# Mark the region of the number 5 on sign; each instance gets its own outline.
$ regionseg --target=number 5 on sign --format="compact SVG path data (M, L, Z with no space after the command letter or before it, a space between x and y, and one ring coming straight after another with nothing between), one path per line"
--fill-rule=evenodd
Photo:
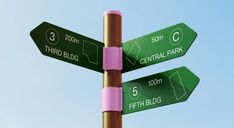
M140 84L136 83L133 83L130 88L129 91L129 98L131 98L133 100L137 100L139 97L141 93L141 88Z
M133 95L134 97L138 95L137 86L134 86L133 89Z

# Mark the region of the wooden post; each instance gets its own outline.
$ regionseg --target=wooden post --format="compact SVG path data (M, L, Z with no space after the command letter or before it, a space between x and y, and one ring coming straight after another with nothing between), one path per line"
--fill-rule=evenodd
M122 38L121 19L121 13L117 11L109 11L104 13L104 38L103 36L104 40L105 47L120 47L122 46L121 42ZM112 111L102 112L102 122L103 128L122 128L122 117L121 112ZM106 70L105 72L104 70L103 84L103 88L106 87L121 87L122 81L122 77L121 70Z

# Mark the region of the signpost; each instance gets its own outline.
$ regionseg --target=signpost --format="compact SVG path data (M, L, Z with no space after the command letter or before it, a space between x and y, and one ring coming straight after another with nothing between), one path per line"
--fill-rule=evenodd
M100 42L82 35L70 31L43 21L43 23L41 24L33 30L32 30L30 34L32 38L43 55L44 55L61 60L67 62L80 66L96 71L103 73L102 64L102 49L104 45L104 44Z
M168 60L176 58L185 55L185 54L195 39L197 35L195 31L194 31L186 25L182 23L175 25L162 30L158 31L152 33L123 43L123 68L122 72L124 73L136 69L144 67L162 62Z
M121 13L117 11L110 11L104 14L104 38L103 43L85 36L70 31L46 22L44 22L31 31L30 35L43 55L44 55L70 63L90 69L98 72L103 73L102 108L103 128L122 128L122 115L154 108L180 102L187 100L199 82L199 78L188 69L186 67L182 67L130 81L122 83L122 73L148 66L172 59L185 55L191 45L197 36L196 32L183 23L178 24L167 28L126 42L121 45L121 23Z
M163 106L167 105L184 101L188 99L188 98L199 82L199 78L188 69L185 67L180 67L182 68L178 68L161 73L141 78L123 83L123 110L122 114L126 114L145 110Z
M105 13L103 17L104 23L103 30L104 28L104 39L105 49L114 48L118 49L122 46L121 42L122 36L122 30L121 32L122 24L122 17L120 12L114 11L109 11ZM123 59L122 58L114 57L112 56L111 58L107 58L108 62L104 63L102 64L106 64L105 69L104 67L103 82L103 88L102 92L106 89L111 89L113 88L118 89L122 87L122 78L121 69L115 68L117 67L111 67L111 69L107 63L114 63L110 61L115 61L119 62L118 58L119 59ZM105 128L122 128L122 117L121 112L122 110L110 108L106 108L108 109L102 110L102 127ZM110 98L110 97L118 97L114 95L114 90L110 95L104 96L103 95L103 99L108 99L108 98L112 99L108 101L103 101L106 102L110 102L105 104L110 104L110 106L116 106L116 104L120 104L117 99L120 99L120 97L116 99L116 98ZM113 60L108 60L108 59L112 59ZM108 53L110 54L114 53L112 52L113 53ZM107 53L106 56L108 56ZM106 94L101 94L104 95Z

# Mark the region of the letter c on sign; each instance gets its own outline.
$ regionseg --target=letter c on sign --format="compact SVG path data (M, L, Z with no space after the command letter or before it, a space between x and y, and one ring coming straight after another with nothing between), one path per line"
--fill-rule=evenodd
M179 32L176 32L174 33L172 38L174 39L172 40L176 42L181 38L178 36L177 37L176 39L176 35L180 35L179 34Z
M183 39L183 30L180 28L176 28L172 30L170 34L169 39L171 45L178 45Z

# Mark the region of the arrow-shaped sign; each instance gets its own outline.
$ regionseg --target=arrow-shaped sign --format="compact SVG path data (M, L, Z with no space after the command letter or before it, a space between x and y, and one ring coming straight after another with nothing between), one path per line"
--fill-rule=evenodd
M197 34L192 29L185 25L186 24L181 23L153 33L123 43L123 68L122 72L124 73L129 71L147 66L168 60L182 56L185 54L195 39ZM90 69L103 73L102 64L102 49L104 44L98 41L62 28L51 24L46 22L44 22L30 32L31 36L42 54L57 59Z
M129 71L147 66L182 56L184 55L192 44L195 39L197 35L192 29L185 25L186 24L181 23L153 33L123 43L123 68L122 72L124 73ZM42 54L57 59L90 69L103 73L102 64L102 49L104 44L96 40L87 37L80 34L75 33L65 29L46 22L44 22L30 32L31 36Z
M182 68L177 68L172 70L157 74L152 75L134 80L127 82L126 82L122 84L123 88L123 110L122 114L126 114L140 111L154 108L162 106L180 102L187 100L191 93L192 93L196 86L199 82L199 78L188 69L185 67L180 67Z
M151 65L168 60L179 57L184 55L192 44L195 39L197 35L195 31L194 31L186 25L182 23L175 25L162 30L158 31L152 33L123 43L123 68L122 73L126 72Z
M103 72L102 65L102 49L104 45L104 44L100 42L82 35L75 33L57 26L51 24L46 22L43 22L43 23L33 30L32 30L30 34L32 38L43 55L44 55L77 65L96 71L101 72Z

